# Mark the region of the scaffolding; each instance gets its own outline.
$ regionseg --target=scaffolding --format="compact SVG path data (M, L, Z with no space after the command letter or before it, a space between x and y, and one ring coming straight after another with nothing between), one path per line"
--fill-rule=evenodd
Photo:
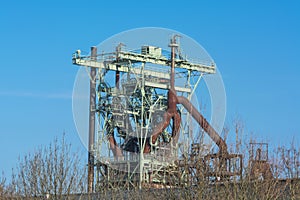
M163 51L160 47L147 46L143 45L139 51L132 51L124 50L121 44L117 46L115 52L103 53L99 54L95 53L89 56L82 56L78 50L73 56L73 64L90 68L94 74L91 78L91 85L95 86L96 101L90 107L92 114L96 116L97 130L89 151L93 158L93 162L89 162L89 166L96 169L96 178L95 191L118 188L173 187L195 185L200 177L213 181L221 181L228 180L233 177L242 175L242 158L240 154L228 154L226 145L218 135L208 135L215 139L220 148L220 153L203 155L203 143L190 139L190 133L193 128L190 121L191 113L185 106L175 104L175 113L180 119L180 127L175 135L176 121L173 117L168 126L159 133L158 138L153 138L153 133L164 122L166 111L170 106L170 90L172 94L172 76L174 86L175 100L178 93L188 101L192 96L202 76L206 74L212 74L216 72L215 63L205 64L198 62L191 62L173 50L179 46L174 42L170 44L172 51ZM204 123L207 130L207 123L205 119L198 124ZM91 183L89 191L94 190ZM180 142L179 137L185 138ZM98 51L93 47L93 52ZM213 131L209 128L206 132ZM182 84L178 84L180 78ZM92 174L90 180L95 176Z

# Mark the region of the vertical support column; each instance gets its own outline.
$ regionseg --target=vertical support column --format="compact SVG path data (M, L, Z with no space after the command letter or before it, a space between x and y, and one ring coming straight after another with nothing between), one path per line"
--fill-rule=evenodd
M174 36L171 40L171 42L169 46L171 47L171 77L170 88L173 90L175 90L175 48L177 47L176 40L176 36Z
M142 184L144 180L144 154L143 154L145 146L147 130L146 129L145 135L143 135L143 131L145 126L144 115L144 107L145 89L145 73L144 75L145 62L143 62L141 68L142 75L141 92L142 96L141 103L141 123L140 136L140 140L139 165L139 189L142 189Z
M119 69L120 65L117 64L116 67L117 67L115 81L116 88L119 90L120 88L119 89L120 83L119 84L120 77L120 73ZM116 61L119 62L119 51L120 53L123 45L124 47L124 44L120 43L116 48Z
M90 67L90 79L91 77L90 84L90 97L89 124L89 136L88 157L88 193L90 193L94 192L94 154L95 134L95 115L96 95L96 83L95 79L96 75L96 68ZM91 58L92 60L96 60L97 54L97 48L95 47L91 47Z

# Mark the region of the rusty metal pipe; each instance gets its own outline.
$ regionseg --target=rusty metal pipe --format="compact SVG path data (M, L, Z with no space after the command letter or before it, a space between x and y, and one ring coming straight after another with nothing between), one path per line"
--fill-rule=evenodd
M115 158L118 159L123 157L122 151L119 147L114 137L115 136L111 136L108 138L109 144L110 142L110 147L113 152Z
M228 153L227 149L227 145L224 140L223 140L215 130L207 121L197 110L190 102L188 99L182 96L179 96L178 99L179 104L182 104L185 108L192 116L204 130L217 145L218 145L219 149L219 153L223 154L227 154Z
M166 129L169 124L171 119L173 120L172 137L172 138L176 140L173 141L178 141L179 136L178 135L180 126L181 118L177 110L176 104L177 105L178 104L177 93L176 95L175 84L175 50L177 46L176 41L176 36L177 38L176 34L171 40L171 42L169 46L171 47L171 73L170 88L168 92L168 107L163 117L163 121L158 125L157 126L153 132L151 138L152 144L154 144L161 133ZM149 143L145 146L144 151L144 153L149 153L151 149L150 147L150 143Z
M95 115L96 95L96 85L95 81L96 73L96 68L91 67L90 76L91 76L90 85L90 100L89 121L89 133L88 154L88 192L91 193L94 191L94 154L95 134ZM96 60L97 56L97 47L91 47L91 58L92 60Z

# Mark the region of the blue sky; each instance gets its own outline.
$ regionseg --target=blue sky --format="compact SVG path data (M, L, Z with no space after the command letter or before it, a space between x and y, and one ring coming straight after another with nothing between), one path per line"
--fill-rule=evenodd
M0 53L1 57L0 71L0 170L9 175L11 167L15 167L19 155L32 151L38 146L48 143L64 132L75 148L83 148L77 135L72 116L72 89L78 67L71 64L71 55L78 48L89 52L89 47L97 44L114 34L133 28L153 26L173 29L192 37L204 47L216 62L222 75L227 95L227 119L228 123L238 114L245 122L247 132L253 132L257 139L267 141L272 145L287 144L294 138L299 142L300 102L299 80L300 66L300 1L260 1L256 0L232 1L153 1L57 1L7 1L0 4Z

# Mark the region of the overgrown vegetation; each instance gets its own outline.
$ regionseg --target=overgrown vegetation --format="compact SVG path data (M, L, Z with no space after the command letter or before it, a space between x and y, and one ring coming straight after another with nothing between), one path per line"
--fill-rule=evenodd
M141 190L137 189L127 190L120 189L108 190L101 194L81 195L86 193L86 167L81 161L78 153L72 153L71 148L71 144L66 143L64 135L61 139L56 139L48 146L38 148L34 153L30 153L19 159L17 167L14 171L10 182L8 183L3 173L0 179L0 199L300 199L300 150L293 141L288 147L282 146L269 153L269 161L274 178L270 179L250 179L249 174L249 149L248 142L245 142L244 131L244 126L240 120L235 120L232 126L226 128L223 136L225 139L228 132L235 132L235 140L230 147L232 152L242 153L244 155L243 168L243 179L236 182L221 182L212 184L200 178L197 184L186 187L178 187L157 189L151 188Z

